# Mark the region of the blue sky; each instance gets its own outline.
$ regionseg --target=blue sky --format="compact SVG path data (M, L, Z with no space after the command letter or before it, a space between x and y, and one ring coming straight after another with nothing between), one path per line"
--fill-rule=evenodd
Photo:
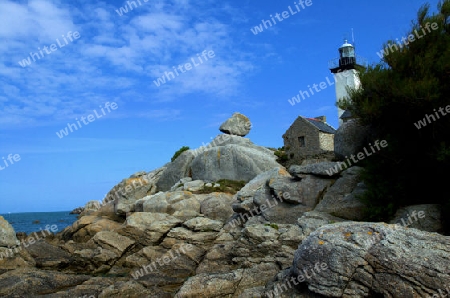
M346 1L326 1L312 0L312 5L256 35L250 30L273 15L295 7L294 1L201 0L139 0L131 11L126 1L61 1L39 0L20 1L0 0L0 166L5 167L0 172L0 213L70 210L92 200L101 200L114 185L137 171L150 171L167 163L175 151L185 145L195 149L219 134L219 125L237 111L249 116L253 126L248 138L262 146L281 147L283 134L298 115L310 117L325 115L332 126L338 127L334 85L293 106L287 101L309 86L332 77L327 62L339 55L337 51L345 36L351 38L351 27L355 33L357 54L374 63L380 60L377 54L386 40L404 37L423 2L414 0ZM158 87L153 81L179 65L187 63L192 59L198 64ZM55 133L91 114L90 121L79 122L78 129L61 138ZM214 56L201 64L198 55L213 50ZM20 161L7 162L8 154L20 154ZM121 16L115 11L126 5L129 11ZM28 58L31 63L22 67L18 62ZM434 12L437 4L436 0L429 2ZM117 109L105 109L114 102Z

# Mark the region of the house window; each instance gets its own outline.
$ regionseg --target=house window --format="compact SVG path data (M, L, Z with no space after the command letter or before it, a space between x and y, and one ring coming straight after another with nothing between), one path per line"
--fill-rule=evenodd
M298 136L299 146L301 147L305 147L305 137L303 136L299 137Z

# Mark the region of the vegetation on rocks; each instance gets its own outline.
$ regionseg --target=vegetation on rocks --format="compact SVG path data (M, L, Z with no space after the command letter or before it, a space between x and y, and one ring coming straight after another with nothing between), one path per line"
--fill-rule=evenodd
M450 0L439 2L437 14L429 14L430 5L424 5L418 12L417 19L406 36L422 36L401 47L394 40L386 42L384 57L381 62L360 72L361 89L349 90L350 97L340 102L341 107L349 110L365 124L370 126L370 140L386 140L389 145L377 154L363 161L365 169L363 176L368 189L364 199L369 205L369 220L387 220L400 206L425 203L430 204L434 203L446 206L443 210L442 218L450 219L450 192L445 186L447 178L444 174L450 165L450 117L441 113L449 105L450 89L448 82L450 75ZM447 219L447 232L450 232L450 223Z
M189 150L190 148L188 146L184 146L182 147L177 151L176 151L171 159L171 163L172 162L178 158L176 157L178 157L185 151Z
M201 190L200 190L193 193L200 194L206 194L214 192L222 192L231 194L235 194L242 188L246 185L246 181L237 181L225 179L222 179L215 182L212 187L206 186ZM214 184L219 184L220 186L218 187L214 187Z

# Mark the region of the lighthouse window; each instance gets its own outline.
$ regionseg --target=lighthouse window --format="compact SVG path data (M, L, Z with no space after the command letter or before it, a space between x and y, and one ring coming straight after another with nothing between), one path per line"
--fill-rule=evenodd
M301 147L305 147L305 140L304 136L300 136L302 137L298 137L299 145Z

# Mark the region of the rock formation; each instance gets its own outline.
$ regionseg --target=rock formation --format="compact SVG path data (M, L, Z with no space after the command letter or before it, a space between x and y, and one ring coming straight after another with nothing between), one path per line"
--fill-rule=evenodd
M251 127L251 123L249 119L244 115L236 112L227 120L220 126L220 131L227 134L241 136L243 137L247 135L250 131Z
M0 216L0 297L177 297L181 298L202 297L338 297L430 297L446 290L450 284L450 237L427 231L440 231L438 214L439 206L431 205L410 206L400 210L395 219L398 224L355 222L364 218L365 206L357 198L365 189L358 167L335 171L330 175L328 170L338 164L330 162L290 167L289 172L276 162L271 151L253 144L249 140L237 135L220 135L209 146L184 152L177 159L154 171L135 173L112 188L101 205L87 211L75 222L57 235L47 235L37 240L22 236L19 243L10 225ZM235 194L218 191L217 179L234 179L248 182ZM402 225L402 217L410 224Z

